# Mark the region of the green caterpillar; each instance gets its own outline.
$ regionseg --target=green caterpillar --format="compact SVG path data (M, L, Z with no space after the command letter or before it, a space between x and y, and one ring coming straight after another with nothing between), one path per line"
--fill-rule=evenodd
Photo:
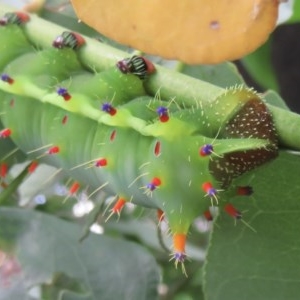
M96 189L100 188L119 197L111 213L119 213L125 203L129 201L142 206L158 209L167 218L174 242L173 256L176 265L185 261L185 240L191 224L196 217L206 212L213 204L222 207L233 217L239 219L242 215L228 202L237 193L250 193L251 189L238 189L234 184L235 178L277 157L277 136L272 117L265 104L255 92L244 87L236 87L228 90L212 101L205 103L195 101L193 105L187 106L180 105L180 101L168 101L157 96L148 95L142 82L154 72L154 66L143 57L135 56L119 61L116 65L97 73L84 69L75 50L84 46L84 40L78 34L67 32L56 38L48 48L38 49L29 43L18 22L12 21L0 26L0 51L8 54L0 57L1 75L0 87L1 93L1 119L5 127L0 132L0 137L12 139L30 157L64 169L75 180L74 191L78 188L77 180Z

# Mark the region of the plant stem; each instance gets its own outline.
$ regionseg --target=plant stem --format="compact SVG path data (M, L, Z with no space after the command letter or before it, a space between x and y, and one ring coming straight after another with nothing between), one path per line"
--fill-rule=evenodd
M156 66L157 71L145 81L145 87L148 93L153 96L158 94L163 99L169 100L173 99L180 104L184 104L188 106L200 102L213 101L216 97L224 92L224 89L206 82L190 77L175 71L160 66ZM90 69L100 71L112 66L119 60L128 57L128 53L117 49L90 38L85 37L87 44L78 51L79 57L84 66ZM280 144L285 147L296 150L300 150L300 116L294 113L269 105L268 105L273 114L276 128L279 136ZM67 29L32 15L30 21L24 25L24 30L30 41L38 46L43 48L51 46L53 39ZM0 4L0 15L12 10L5 5Z

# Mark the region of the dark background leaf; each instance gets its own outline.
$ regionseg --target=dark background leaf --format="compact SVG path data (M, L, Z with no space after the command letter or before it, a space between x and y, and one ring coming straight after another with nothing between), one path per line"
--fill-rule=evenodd
M159 279L159 272L154 258L138 245L122 240L91 234L81 245L78 241L81 232L79 226L59 219L55 217L29 210L1 207L0 212L0 248L8 248L12 243L14 247L14 252L21 266L27 288L47 282L48 284L57 282L57 274L77 283L77 289L69 292L75 292L84 299L106 300L121 299L135 300L157 299L157 286ZM60 299L70 299L70 297L63 297Z

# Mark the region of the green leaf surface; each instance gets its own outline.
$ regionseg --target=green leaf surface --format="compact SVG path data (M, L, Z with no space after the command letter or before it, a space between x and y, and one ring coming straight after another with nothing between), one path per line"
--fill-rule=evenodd
M288 21L287 23L293 23L300 22L300 1L298 0L294 0L293 11L293 13L291 17Z
M92 234L82 243L78 242L81 230L79 226L48 215L28 210L2 207L0 211L0 248L8 248L13 243L15 254L21 265L26 288L44 283L55 284L58 275L72 285L72 290L68 285L63 289L60 282L59 299L111 300L116 299L140 300L147 299L152 300L157 298L157 285L159 281L159 273L155 260L143 249L138 245L121 240L113 239L103 235L99 236Z
M270 300L299 299L300 291L300 241L299 237L300 215L300 203L299 199L300 189L300 156L289 153L281 153L278 159L247 177L243 177L243 184L250 182L254 190L253 197L245 199L241 197L232 203L243 213L243 219L255 228L256 232L252 231L240 221L234 227L234 220L221 212L213 231L205 269L205 292L207 300Z
M241 61L244 66L253 79L258 83L265 89L271 89L275 91L279 91L279 88L276 76L272 65L271 58L271 38L255 51L248 55L244 57Z

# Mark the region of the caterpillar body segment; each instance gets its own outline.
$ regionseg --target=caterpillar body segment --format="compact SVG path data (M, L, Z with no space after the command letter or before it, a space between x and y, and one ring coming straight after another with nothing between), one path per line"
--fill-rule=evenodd
M61 81L70 77L75 73L81 71L81 66L78 60L75 52L70 49L63 49L59 50L54 48L49 48L41 51L30 52L18 57L6 66L2 74L7 74L14 80L14 84L7 84L6 82L0 81L1 90L2 89L14 94L18 94L36 98L41 98L57 85Z
M153 73L152 67L142 58L124 59L121 71L119 62L107 70L95 73L83 68L74 49L77 49L76 39L68 34L66 42L61 38L56 38L54 47L33 50L26 39L22 38L23 52L0 58L1 74L0 88L2 96L0 101L1 117L3 124L3 136L7 133L18 146L34 160L40 160L62 169L82 185L84 183L95 190L102 189L109 194L116 195L122 200L111 213L119 213L127 201L161 211L167 220L174 238L174 249L173 258L176 264L183 264L186 256L185 243L190 226L196 217L203 214L212 206L226 204L236 190L233 179L277 156L277 137L271 114L258 94L244 87L237 87L230 89L215 99L192 106L179 105L181 99L169 101L147 93L144 88L142 80ZM12 26L3 26L0 30L12 32ZM0 41L8 41L8 35L4 34ZM21 35L18 26L15 35ZM15 44L12 38L10 47Z
M6 65L16 58L26 53L34 51L34 47L29 43L22 30L19 26L15 25L10 25L4 27L0 26L0 41L1 39L0 48L0 54L1 52L0 61L0 67L1 73ZM14 39L13 41L12 43L12 39Z
M7 95L6 104L3 108L6 113L3 119L7 127L11 128L14 133L12 137L22 148L24 152L31 152L35 149L41 149L34 153L34 157L41 155L54 146L59 147L59 153L42 157L46 162L70 171L76 166L89 161L91 165L100 158L104 158L108 161L106 166L100 168L94 167L87 169L89 163L71 173L75 178L96 188L108 181L107 190L121 194L135 203L145 206L159 208L164 210L173 231L187 233L189 227L193 220L211 205L211 200L201 188L203 182L211 182L216 189L220 189L220 183L212 176L209 165L213 158L199 156L199 148L206 143L214 143L214 139L199 135L187 136L183 134L177 134L177 139L171 139L163 136L158 139L151 136L143 135L138 131L123 125L108 125L102 124L81 115L64 110L52 105L17 95ZM218 159L227 153L233 153L237 151L245 151L249 149L259 149L267 146L267 141L260 139L244 139L239 140L229 139L218 139L215 148ZM143 101L149 102L149 98L132 101L123 106L129 111L131 105L136 108L138 103L148 110ZM153 178L160 178L162 184L154 190L148 190L147 186ZM145 122L145 128L161 122L149 117L150 125ZM155 145L159 140L160 146L160 152L158 156L155 152ZM70 114L67 124L61 124L65 114ZM8 105L12 96L16 100L13 108ZM115 129L116 137L111 141L110 136ZM33 116L31 108L34 104L35 112ZM178 216L176 212L180 212L180 221L178 224ZM155 113L150 110L151 114L156 117ZM18 117L24 113L24 118ZM122 111L122 106L117 109ZM155 100L151 100L152 106ZM50 145L44 149L44 145Z
M62 82L60 82L60 86L67 88L70 94L77 93L83 94L101 103L105 102L109 102L115 105L122 104L139 96L146 95L142 81L135 76L130 74L126 75L122 74L116 67L111 67L111 68L98 73L84 72Z

